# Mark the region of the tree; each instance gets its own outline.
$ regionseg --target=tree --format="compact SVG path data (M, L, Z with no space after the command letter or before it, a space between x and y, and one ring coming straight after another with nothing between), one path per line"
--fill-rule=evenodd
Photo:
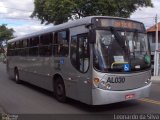
M0 50L4 55L5 57L5 51L2 44L3 44L3 41L6 41L12 38L13 38L13 34L14 30L12 28L10 29L6 27L7 25L6 24L2 24L1 26L0 24Z
M13 38L13 34L14 30L12 28L10 29L6 27L7 25L6 24L2 24L1 26L0 24L0 42L4 40L7 40Z
M88 16L95 15L113 16L122 17L129 17L131 14L132 13L140 7L145 7L150 6L148 7L153 7L151 0L35 0L34 3L35 7L31 17L36 17L40 19L41 21L41 23L46 23L46 24L50 23L59 24L65 22L66 22L71 19L73 20Z

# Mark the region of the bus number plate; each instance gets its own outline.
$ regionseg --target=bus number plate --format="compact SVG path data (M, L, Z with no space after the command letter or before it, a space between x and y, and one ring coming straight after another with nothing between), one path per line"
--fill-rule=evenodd
M127 100L132 99L135 97L135 94L129 94L125 96L126 101Z
M119 77L108 77L107 80L108 83L125 83L125 77L121 76L117 76Z

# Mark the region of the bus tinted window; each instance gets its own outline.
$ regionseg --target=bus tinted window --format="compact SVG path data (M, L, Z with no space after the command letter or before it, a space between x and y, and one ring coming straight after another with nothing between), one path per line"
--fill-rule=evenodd
M11 43L8 43L7 48L7 56L11 56L11 51L12 47L11 49Z
M19 41L19 48L23 48L23 41Z
M52 52L53 56L58 56L59 54L59 46L57 38L57 33L55 33L54 36L52 47Z
M39 44L39 36L35 37L34 37L30 39L30 42L29 47L32 47L40 45Z
M7 49L9 50L12 49L11 43L8 43Z
M15 43L13 43L15 42L11 43L11 49L15 49Z
M51 33L47 34L45 34L40 36L40 45L47 45L52 44L53 36L53 34Z
M29 48L29 56L38 56L38 47L31 47L33 48Z
M51 56L51 51L52 53L51 46L53 39L53 34L51 33L47 34L45 34L40 36L40 40L39 53L40 56Z
M13 43L8 43L7 54L9 56L14 56L15 54L15 49L14 51L15 47L15 42L11 42Z
M45 57L50 56L51 56L51 51L52 53L51 46L49 45L45 45L47 46L40 46L39 49L39 55L42 56L47 56Z
M35 36L37 37L30 38L29 41L29 56L38 56L38 50L39 40L39 36Z
M81 72L85 73L85 71L86 73L89 67L89 46L87 34L80 34L82 35L78 35L76 38L76 36L72 37L71 44L71 62L73 66Z
M78 55L79 61L80 64L79 65L79 70L82 72L86 72L88 70L89 64L89 51L88 38L87 37L89 36L85 35L84 36L80 36L79 39L79 46L78 50L79 54L78 53L79 57Z
M67 31L60 31L62 32L58 32L57 36L58 34L57 38L58 42L57 40L58 44L58 52L59 56L67 56L68 54L68 38Z
M15 48L19 48L19 42L17 42L19 41L15 42Z
M24 48L27 47L27 40L23 40L23 46Z
M77 58L77 54L76 56L78 47L77 44L77 36L75 36L71 38L71 57L70 55L71 59L71 62L75 68L78 68Z

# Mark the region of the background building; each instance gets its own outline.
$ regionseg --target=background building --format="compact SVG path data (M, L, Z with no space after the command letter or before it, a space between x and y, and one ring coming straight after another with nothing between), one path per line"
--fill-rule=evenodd
M153 64L154 61L154 54L155 50L156 36L156 25L153 26L147 29L147 32L150 44L151 48L151 58ZM158 24L158 47L160 50L160 21Z

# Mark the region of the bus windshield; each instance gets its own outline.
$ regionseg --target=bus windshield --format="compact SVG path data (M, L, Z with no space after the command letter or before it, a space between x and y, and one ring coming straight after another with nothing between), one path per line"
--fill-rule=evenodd
M96 42L94 45L94 59L93 65L94 63L94 68L99 71L106 72L119 72L126 71L124 67L126 65L128 65L128 72L135 71L137 71L147 69L150 67L150 54L148 44L147 36L145 33L141 33L135 30L136 31L119 30L113 28L110 30L96 30Z

